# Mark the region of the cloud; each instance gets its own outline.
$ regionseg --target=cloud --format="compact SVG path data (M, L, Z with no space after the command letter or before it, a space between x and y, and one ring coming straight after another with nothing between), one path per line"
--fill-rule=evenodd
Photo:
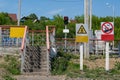
M53 15L57 14L65 10L63 9L58 9L56 10L55 10L48 12L48 14Z

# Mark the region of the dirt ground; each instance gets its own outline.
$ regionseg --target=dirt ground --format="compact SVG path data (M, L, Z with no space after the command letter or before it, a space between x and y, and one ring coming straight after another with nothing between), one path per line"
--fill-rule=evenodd
M39 76L41 75L36 76L38 75L32 76L19 75L14 77L18 80L84 80L82 79L66 79L66 76ZM88 66L90 69L93 69L97 67L105 67L105 59L104 58L102 59L98 59L92 60L88 59L84 59L84 65ZM116 61L119 62L120 62L120 58L110 58L110 63L109 61L110 67L110 69L114 68L114 65ZM80 63L80 61L81 60L77 59L72 61L76 62L74 63ZM1 56L0 59L0 64L4 62L3 58ZM0 68L0 74L2 70L2 72L3 72L2 68L1 70Z
M85 61L82 63L91 69L93 69L97 67L103 67L104 69L105 65L105 59L97 59L93 60L86 59L82 60ZM109 67L110 69L114 68L114 66L116 62L120 62L120 58L110 58L109 61ZM78 63L79 65L80 61L79 59L73 61L77 63Z

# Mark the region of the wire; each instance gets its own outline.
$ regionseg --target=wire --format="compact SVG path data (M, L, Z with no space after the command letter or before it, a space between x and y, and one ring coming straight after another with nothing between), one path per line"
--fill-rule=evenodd
M82 0L55 0L53 1L60 2L80 2Z

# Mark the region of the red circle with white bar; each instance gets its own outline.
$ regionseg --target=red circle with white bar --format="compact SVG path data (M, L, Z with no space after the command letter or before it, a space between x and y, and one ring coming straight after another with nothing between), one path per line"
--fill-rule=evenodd
M113 32L113 28L114 28L112 23L108 22L104 22L102 25L102 32L105 34L111 34Z

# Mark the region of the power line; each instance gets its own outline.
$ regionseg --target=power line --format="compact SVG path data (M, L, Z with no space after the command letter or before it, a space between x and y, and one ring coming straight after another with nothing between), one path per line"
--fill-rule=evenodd
M82 0L55 0L53 1L60 2L80 2Z

